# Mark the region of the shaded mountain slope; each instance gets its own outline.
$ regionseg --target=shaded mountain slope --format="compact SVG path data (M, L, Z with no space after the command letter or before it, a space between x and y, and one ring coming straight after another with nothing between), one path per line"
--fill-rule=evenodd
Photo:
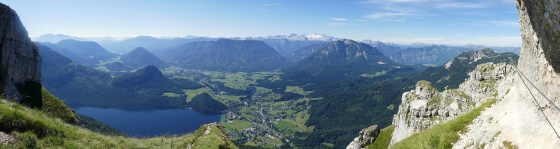
M376 73L381 74L392 74L401 71L413 71L414 69L396 63L383 55L377 50L369 45L350 40L340 40L332 42L319 50L315 51L312 55L298 62L292 67L284 70L287 72L305 72L310 73L323 79L330 79L351 78L363 75L370 75L374 76Z
M318 43L320 44L315 44L303 47L294 51L286 56L288 60L295 63L300 61L306 58L311 55L315 52L321 49L327 45L329 44L327 43Z
M68 39L67 40L63 40L55 44L45 44L43 45L60 53L69 58L73 61L83 65L92 66L98 64L102 61L105 61L116 57L117 55L107 51L97 43L90 41L80 41Z
M133 107L168 108L182 108L186 107L186 100L179 98L167 97L161 96L165 92L182 92L182 89L198 88L201 85L184 80L169 80L168 78L156 80L142 80L132 83L123 78L134 76L134 74L125 75L114 79L108 74L83 65L73 63L71 60L55 52L44 46L38 45L39 51L43 57L44 68L42 68L43 74L43 84L50 92L64 100L67 104L76 105L83 105L105 107ZM115 79L117 86L113 86ZM119 83L119 80L124 80L123 83ZM154 73L143 73L147 75ZM141 74L141 71L135 74Z
M139 67L145 67L149 65L153 65L159 68L165 68L169 66L164 62L146 49L142 47L138 47L133 50L127 54L121 57L121 61L126 65L138 68Z
M249 40L237 40L221 39L217 41L194 42L179 46L174 48L166 49L155 52L155 54L163 60L172 64L173 65L193 69L198 69L224 71L246 71L250 72L257 71L266 71L283 68L289 64L287 61L272 48L261 41Z

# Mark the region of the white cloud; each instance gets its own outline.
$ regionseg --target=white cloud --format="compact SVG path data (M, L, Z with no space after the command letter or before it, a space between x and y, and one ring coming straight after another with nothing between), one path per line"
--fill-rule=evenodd
M262 4L264 5L259 5L260 7L264 7L275 6L279 6L282 4Z
M412 13L404 12L382 12L380 13L375 13L365 16L366 18L374 20L405 20L404 18L414 15Z
M423 43L432 44L455 45L462 45L473 44L489 46L512 46L517 47L521 46L521 40L522 42L521 36L508 36L486 37L479 37L463 36L459 36L459 38L441 38L437 37L433 38L407 38L389 39L382 40L385 42L391 42L403 44Z
M368 0L364 2L365 6L370 8L377 12L364 16L364 18L375 20L386 21L403 21L414 18L416 19L431 16L438 16L438 14L456 13L452 11L468 12L472 15L480 15L479 10L489 8L494 3L502 3L490 0L475 0L471 1L451 0Z
M427 0L367 0L364 2L369 3L416 3L429 1Z
M330 20L339 21L345 21L349 19L344 18L330 18Z
M449 24L451 25L449 26L462 25L466 25L477 26L486 27L490 26L499 27L513 27L517 28L521 26L520 25L518 21L503 21L493 20L487 21L489 20L484 20L482 21L471 21L464 23Z
M328 23L327 26L333 27L340 26L344 26L349 24L347 23Z
M518 21L489 21L488 23L496 26L507 27L520 27L520 25Z
M486 3L473 3L455 2L444 2L442 3L436 3L435 7L436 6L438 8L448 9L461 8L472 8L477 9L489 7L487 6L490 4Z
M270 12L274 9L283 5L279 4L261 4L263 5L259 5L254 8L257 10L263 12Z

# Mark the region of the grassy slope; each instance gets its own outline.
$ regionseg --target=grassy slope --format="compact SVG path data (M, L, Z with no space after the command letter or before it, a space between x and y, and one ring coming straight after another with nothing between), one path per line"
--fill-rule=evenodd
M391 148L403 149L416 148L414 149L433 148L452 148L453 144L451 143L457 142L459 138L459 133L465 133L467 125L471 124L474 119L479 116L484 109L491 106L492 104L496 102L495 98L484 103L480 106L465 114L460 116L457 118L448 122L436 125L424 131L418 132L407 138L391 146Z
M207 127L205 126L201 127L197 132L174 137L160 137L141 139L131 138L120 136L110 136L102 135L74 125L68 124L58 119L51 118L41 111L27 108L18 104L9 102L2 99L0 102L0 131L17 135L21 139L20 143L12 146L7 146L7 148L16 148L14 147L30 148L34 146L41 148L177 148L186 146L191 142L210 142L216 145L232 145L227 136L223 141L221 137L202 137L198 141L197 139ZM211 125L212 130L209 136L225 136L218 125Z
M387 127L382 129L380 132L380 133L376 139L375 142L367 146L367 149L385 149L389 146L395 126L393 125L391 125Z
M77 116L71 109L66 106L62 100L60 100L56 97L49 93L47 89L43 87L41 90L43 105L41 111L52 117L59 118L64 121L71 124L78 124L79 122Z

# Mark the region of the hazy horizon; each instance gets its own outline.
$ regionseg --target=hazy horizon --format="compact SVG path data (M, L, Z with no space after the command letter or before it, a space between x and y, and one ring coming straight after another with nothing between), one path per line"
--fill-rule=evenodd
M3 2L16 10L32 38L45 34L62 34L79 37L134 37L142 35L161 37L205 36L212 37L264 37L273 35L306 34L323 34L334 37L351 39L359 41L364 40L371 40L403 44L420 43L425 43L451 45L465 45L470 44L492 46L508 46L519 47L521 43L520 30L517 11L513 0L476 0L472 1L446 0L372 0L326 1L313 0L307 1L281 1L277 0L267 1L250 0L244 1L229 1L225 0L211 1L201 1L197 0L187 1L174 0L168 1L150 1L146 0L134 1L127 0L117 1L71 1L57 0L49 1L31 0L27 1L11 0L3 0Z
M86 39L88 41L93 41L97 42L102 41L121 41L133 38L140 37L153 37L159 39L165 39L188 38L198 38L196 37L205 38L213 38L217 39L222 38L227 39L231 39L242 38L239 40L249 40L252 38L265 38L271 36L288 36L292 34L272 35L267 36L249 37L226 37L196 36L192 35L180 36L155 36L149 35L127 36L108 36L88 37L84 37L74 36L63 34L56 34L50 33L48 34L44 34L40 36L35 36L37 37L30 36L31 40L34 41L43 42L36 40L40 37L44 35L60 35ZM411 46L419 44L430 45L441 45L458 47L471 45L475 46L498 47L511 47L520 48L521 46L498 46L478 44L475 43L459 44L433 43L427 42L421 42L401 43L395 42L385 41L370 39L365 39L363 40L355 40L355 41L359 42L363 42L365 40L377 41L385 43L393 44L397 44L401 46ZM331 37L342 40L343 39L349 39L347 38L343 38L326 35L325 36ZM312 34L296 34L299 35L314 35ZM317 34L320 35L325 35L323 34ZM355 39L351 39L349 40L353 40ZM294 34L296 33L291 33Z

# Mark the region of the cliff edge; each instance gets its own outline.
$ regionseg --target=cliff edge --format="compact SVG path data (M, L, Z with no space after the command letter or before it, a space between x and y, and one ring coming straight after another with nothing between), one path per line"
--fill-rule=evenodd
M41 94L41 59L39 55L38 49L34 43L30 39L26 30L15 11L10 8L10 7L0 3L0 46L1 50L0 57L0 94L13 101L26 103L33 107L41 104L30 103L25 100L41 101L29 98L40 98Z

